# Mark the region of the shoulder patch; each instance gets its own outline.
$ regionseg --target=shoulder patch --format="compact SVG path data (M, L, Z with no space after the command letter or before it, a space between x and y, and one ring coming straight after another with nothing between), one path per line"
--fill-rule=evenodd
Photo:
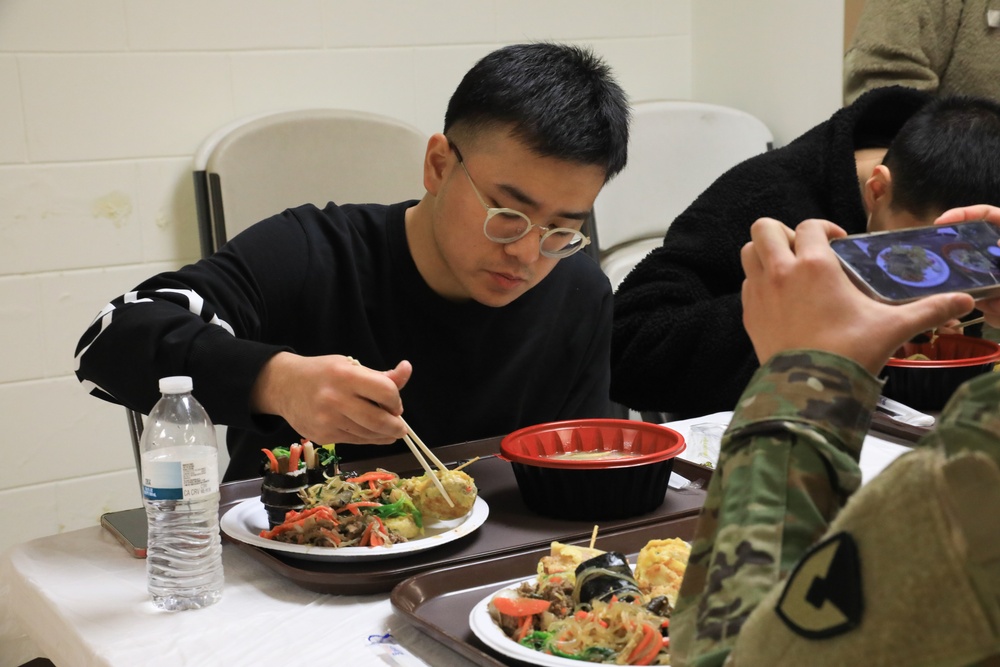
M777 603L776 612L785 624L798 635L812 639L823 639L839 635L854 629L860 624L863 611L863 601L860 562L856 543L848 532L840 532L815 545L803 557L792 572Z

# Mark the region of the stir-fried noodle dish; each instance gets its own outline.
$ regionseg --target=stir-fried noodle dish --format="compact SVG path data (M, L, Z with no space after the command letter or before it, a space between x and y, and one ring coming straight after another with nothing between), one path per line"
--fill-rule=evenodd
M885 269L888 273L901 279L912 282L918 282L924 279L926 270L935 264L923 247L898 244L890 247L882 252L882 257L885 264Z
M477 489L471 476L460 470L434 471L453 503L447 503L427 475L402 479L395 473L382 468L359 474L338 471L326 474L324 482L308 485L304 482L294 490L283 493L294 496L294 506L279 513L283 521L276 520L270 529L261 531L260 537L286 543L327 547L380 547L415 539L423 535L425 521L456 519L469 513L477 497ZM269 484L269 477L294 475L309 469L293 461L292 472L281 472L279 464L272 464L273 472L265 473L262 498L274 505L279 502L273 498L278 494Z
M537 578L514 589L501 590L489 603L490 615L508 637L526 647L547 654L586 662L627 665L669 665L669 627L671 614L690 553L690 546L681 539L652 540L639 552L634 573L623 554L553 543L550 554L539 561Z

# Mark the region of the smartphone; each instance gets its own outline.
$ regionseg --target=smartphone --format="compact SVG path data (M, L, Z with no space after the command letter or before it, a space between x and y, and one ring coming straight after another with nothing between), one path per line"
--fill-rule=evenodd
M101 516L101 525L111 532L133 557L140 558L145 558L147 549L147 519L144 507L106 513Z
M831 241L831 245L851 279L872 298L887 303L905 303L935 294L949 292L967 292L977 299L1000 296L1000 227L985 221L972 221L953 224L928 226L901 230L852 235Z

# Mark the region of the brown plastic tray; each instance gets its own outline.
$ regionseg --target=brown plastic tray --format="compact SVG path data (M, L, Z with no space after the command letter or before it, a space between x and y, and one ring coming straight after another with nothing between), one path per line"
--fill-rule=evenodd
M890 435L904 442L900 444L912 444L918 441L924 436L932 431L932 427L927 427L917 426L898 421L878 411L873 413L870 429L882 435Z
M479 456L480 460L465 469L474 477L481 497L488 503L490 514L485 524L473 533L448 544L398 559L367 561L357 564L303 560L225 537L225 539L266 566L305 588L322 593L363 594L389 591L398 583L420 572L471 561L513 554L536 548L547 548L552 540L567 542L589 538L593 530L593 522L559 520L538 515L527 508L521 499L510 464L496 457L499 447L500 437L436 448L435 454L449 466ZM701 482L702 487L682 490L669 489L661 506L652 512L627 519L600 522L600 530L602 537L648 524L661 524L667 521L696 515L703 504L710 470L675 458L674 470L689 479ZM351 468L362 471L380 467L406 475L420 473L411 455L404 454L349 463ZM254 479L222 485L221 509L223 513L240 501L259 494L260 479ZM594 491L613 493L612 489Z
M479 665L490 667L520 666L529 664L499 654L482 643L470 629L468 620L470 612L479 601L497 589L533 576L539 559L550 551L546 547L507 556L447 567L415 575L403 581L394 588L390 597L393 607L421 631ZM636 554L649 540L676 537L691 540L696 525L697 515L656 524L651 524L600 537L595 546L606 551L618 551L629 556L630 562L634 563ZM587 544L590 540L578 540L575 544Z

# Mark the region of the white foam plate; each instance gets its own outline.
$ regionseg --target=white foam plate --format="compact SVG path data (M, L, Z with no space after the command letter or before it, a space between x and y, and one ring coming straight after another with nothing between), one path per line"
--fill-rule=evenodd
M588 663L543 653L524 647L507 636L492 619L488 610L489 602L500 592L506 590L516 590L524 583L535 583L535 576L498 588L478 602L470 612L469 625L474 634L485 644L492 649L512 659L544 667L578 667Z
M477 497L471 511L464 516L454 520L425 522L423 536L405 542L379 547L327 547L284 543L260 537L259 533L268 528L266 511L260 499L256 497L241 501L223 515L220 524L222 531L231 538L264 549L281 552L300 559L332 562L341 561L383 560L402 557L437 547L456 540L477 530L486 520L489 514L489 507L483 499Z

